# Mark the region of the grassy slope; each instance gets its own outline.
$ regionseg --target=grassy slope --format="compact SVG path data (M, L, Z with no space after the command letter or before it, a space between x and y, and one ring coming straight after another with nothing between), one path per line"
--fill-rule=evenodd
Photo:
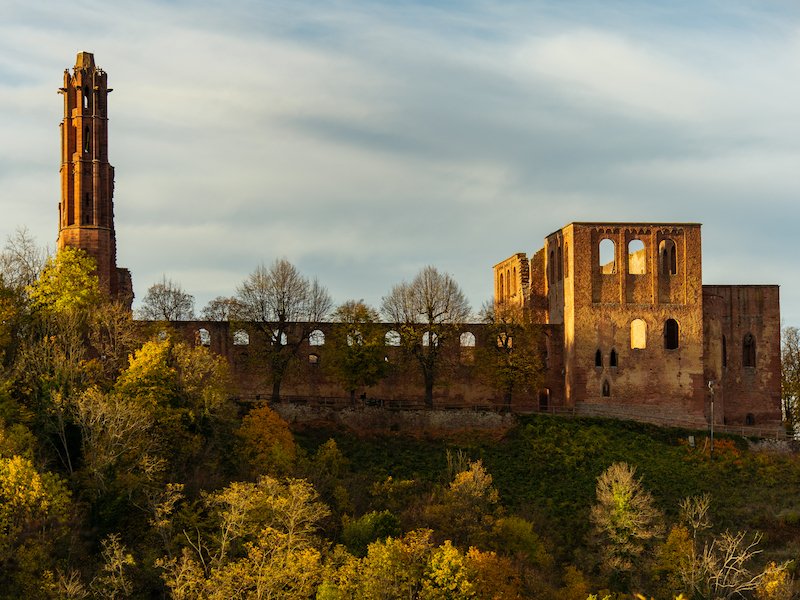
M498 441L467 435L449 440L413 437L361 437L339 431L318 431L298 433L298 441L309 451L332 436L349 461L354 475L352 495L365 495L369 483L386 477L411 478L430 484L441 482L446 470L445 449L464 449L472 459L482 458L500 492L502 501L509 510L535 520L541 533L552 540L561 558L567 560L582 545L588 526L588 510L594 500L595 478L614 461L625 461L636 466L646 488L673 522L680 498L709 491L713 495L712 516L716 530L758 530L766 533L765 545L774 558L794 558L800 550L800 457L749 451L744 439L720 438L713 463L700 449L691 450L684 442L689 432L629 422L595 419L567 419L544 416L522 417L520 425ZM708 440L696 433L699 447Z

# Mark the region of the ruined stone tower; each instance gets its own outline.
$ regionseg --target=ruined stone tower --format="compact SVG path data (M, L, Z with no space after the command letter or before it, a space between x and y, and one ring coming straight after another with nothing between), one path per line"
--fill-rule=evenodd
M116 245L113 198L114 186L114 168L108 163L108 132L107 99L111 89L107 87L107 74L95 66L93 53L79 52L72 73L65 69L63 87L58 90L64 96L64 116L61 126L61 200L59 206L59 232L57 244L58 250L67 246L82 250L95 259L101 288L112 297L130 303L133 297L130 271L116 267Z

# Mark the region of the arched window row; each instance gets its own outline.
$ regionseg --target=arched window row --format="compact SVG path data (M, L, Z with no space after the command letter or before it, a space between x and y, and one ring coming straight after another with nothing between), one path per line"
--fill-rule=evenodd
M612 348L609 354L609 368L618 368L618 355L615 349ZM603 355L602 351L598 348L595 354L595 368L601 368L604 366Z
M673 239L664 239L659 242L658 255L658 272L663 275L676 275L678 266L677 245ZM633 238L628 244L628 274L635 275L642 275L647 273L647 249L644 241L639 238ZM600 240L598 251L600 273L605 274L612 274L617 273L617 265L616 246L613 240L607 237Z

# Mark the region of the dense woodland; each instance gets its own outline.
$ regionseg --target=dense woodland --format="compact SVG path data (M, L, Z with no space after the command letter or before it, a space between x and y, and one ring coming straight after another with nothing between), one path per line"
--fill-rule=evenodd
M800 551L800 459L786 448L737 438L717 438L713 451L704 434L623 422L541 416L520 417L515 428L495 434L424 432L384 435L319 428L292 431L269 405L237 406L226 363L203 347L173 338L164 323L151 330L100 293L90 258L68 249L48 259L22 231L7 242L0 261L0 598L158 598L477 599L728 598L787 599L793 597L795 562ZM248 303L247 295L290 281L308 321L329 316L343 324L343 351L338 360L343 390L351 391L383 375L370 348L370 325L379 313L357 301L333 309L324 288L301 277L285 260L255 271L234 297L206 307L220 318L240 318L269 327L275 342L262 356L275 380L272 402L280 402L280 371L292 362L291 340L281 343L283 323L259 297ZM390 292L381 308L400 324L445 339L449 323L465 317L467 307L454 281L430 268ZM526 352L524 320L486 310L484 317L515 342L500 335L485 376L507 394L540 371L534 348ZM431 383L440 375L435 343L407 348ZM419 289L449 300L445 308L420 317ZM150 290L170 301L182 300L165 281ZM276 305L285 322L303 320L285 306ZM791 369L785 369L785 387L794 398ZM154 296L144 308L159 306Z

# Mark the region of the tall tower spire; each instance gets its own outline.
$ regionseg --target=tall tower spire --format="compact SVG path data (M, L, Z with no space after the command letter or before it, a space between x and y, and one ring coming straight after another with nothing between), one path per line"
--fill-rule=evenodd
M114 190L114 168L108 163L108 132L107 99L111 89L107 87L107 74L95 66L93 53L79 52L72 73L64 71L64 86L58 91L64 96L64 116L61 126L61 201L59 205L59 232L57 244L58 250L67 246L83 250L96 260L100 285L111 297L132 301L131 277L127 269L118 269L116 265L116 242L114 226L113 194Z

